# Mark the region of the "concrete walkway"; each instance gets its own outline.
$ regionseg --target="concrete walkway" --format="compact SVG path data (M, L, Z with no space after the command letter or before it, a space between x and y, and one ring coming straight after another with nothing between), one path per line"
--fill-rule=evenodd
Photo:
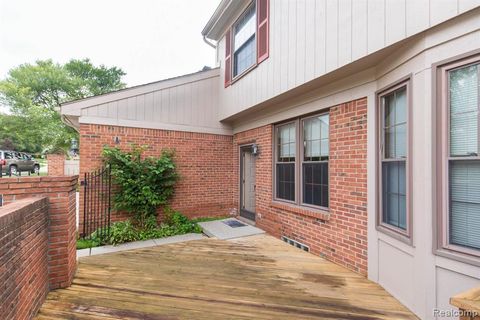
M265 231L250 225L244 222L234 218L229 218L227 219L217 220L198 223L203 230L203 231L207 236L212 237L223 240L238 238L260 234L264 234Z
M147 248L162 245L188 241L204 239L205 237L204 235L195 233L190 233L188 234L180 235L156 239L141 241L132 242L121 244L116 246L110 245L91 248L77 250L77 258L116 252L118 252L136 249Z

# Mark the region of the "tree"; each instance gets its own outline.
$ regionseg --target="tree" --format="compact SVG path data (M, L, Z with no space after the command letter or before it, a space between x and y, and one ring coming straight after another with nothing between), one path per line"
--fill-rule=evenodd
M121 80L125 73L118 67L94 66L89 59L78 60L73 59L63 65L55 63L51 60L40 60L33 64L24 64L10 70L6 79L0 82L0 103L10 110L11 114L0 114L0 140L8 138L20 150L32 152L38 150L42 151L59 148L67 149L70 144L72 138L77 138L77 132L63 123L58 110L60 104L69 101L105 93L124 88L125 84Z

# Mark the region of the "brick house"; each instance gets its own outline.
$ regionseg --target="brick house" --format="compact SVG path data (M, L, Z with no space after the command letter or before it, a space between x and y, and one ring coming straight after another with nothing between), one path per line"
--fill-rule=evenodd
M215 48L217 63L216 68L64 104L61 109L63 119L80 132L80 175L99 167L103 145L127 147L132 143L149 145L148 153L157 156L164 147L177 149L177 162L182 179L177 187L172 206L190 216L236 214L249 220L276 237L286 237L308 246L310 251L366 276L381 285L423 319L434 319L433 309L449 309L448 297L480 283L480 147L478 138L480 91L480 0L414 1L365 0L349 1L222 0L202 32L206 42Z

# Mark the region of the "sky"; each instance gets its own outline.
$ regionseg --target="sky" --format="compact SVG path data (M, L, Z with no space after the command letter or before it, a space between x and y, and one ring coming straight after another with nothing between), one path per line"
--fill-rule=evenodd
M4 79L10 69L20 64L31 63L39 59L51 59L62 64L73 58L90 58L94 64L103 64L122 68L127 74L124 79L128 86L146 83L201 70L205 66L215 66L215 50L203 42L201 31L221 0L26 0L0 0L0 79Z

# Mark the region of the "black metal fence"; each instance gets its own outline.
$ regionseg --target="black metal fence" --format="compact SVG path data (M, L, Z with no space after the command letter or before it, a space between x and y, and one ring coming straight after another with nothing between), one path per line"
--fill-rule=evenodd
M81 183L84 189L84 196L83 200L84 204L83 227L83 232L81 236L85 239L91 239L94 232L97 239L104 239L109 236L110 232L111 194L111 171L109 165L103 168L89 173L85 173L84 179Z

